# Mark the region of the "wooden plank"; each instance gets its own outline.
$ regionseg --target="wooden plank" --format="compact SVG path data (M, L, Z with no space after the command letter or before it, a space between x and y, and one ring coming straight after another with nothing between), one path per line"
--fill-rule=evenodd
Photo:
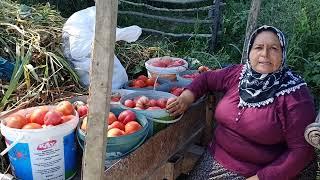
M152 1L160 2L169 3L173 3L182 4L195 3L204 2L207 0L149 0Z
M181 23L198 24L211 24L212 22L211 20L207 20L193 19L189 19L175 18L163 16L151 15L138 12L126 11L120 11L117 13L124 15L131 15L138 16L142 17L155 19L160 20L174 22Z
M205 114L205 103L203 102L198 105L190 108L179 122L172 124L152 137L144 144L140 147L134 152L124 159L123 159L106 170L105 175L105 179L111 178L116 180L119 179L128 179L132 180L139 179L145 179L148 177L160 167L166 163L168 159L172 156L188 143L190 137L198 135L203 129L205 120L203 116L199 116L202 114Z
M176 38L187 38L194 37L209 38L213 35L209 34L197 34L187 33L179 34L164 32L152 29L146 28L142 28L142 30L146 32L160 35L169 36Z
M247 22L246 33L245 38L242 55L241 63L242 63L248 58L247 55L247 51L249 40L251 34L254 30L256 27L258 16L260 9L261 4L261 0L252 0L251 5L250 11Z
M210 47L212 53L213 51L217 45L218 35L219 28L220 24L220 0L214 0L213 5L214 3L214 11L212 27L212 37Z
M122 3L128 4L133 6L142 7L152 10L156 11L171 12L186 12L203 11L207 11L211 9L213 7L209 6L201 7L197 8L183 9L175 9L161 8L155 7L147 4L141 3L137 3L124 0L120 0L121 4Z
M96 5L96 19L93 58L91 65L91 73L88 103L89 107L88 122L88 127L86 137L86 142L82 165L83 169L82 174L83 179L103 179L104 175L104 167L107 138L106 137L106 125L105 118L110 109L110 97L111 91L114 56L115 39L115 34L117 18L117 13L118 1L110 0L97 0Z
M194 8L182 9L175 9L161 8L152 6L147 4L141 3L137 3L124 0L120 0L121 4L122 3L128 4L133 6L142 7L152 10L156 11L171 12L189 12L206 11L213 10L213 8L210 4L210 6L206 6ZM220 6L224 6L227 4L223 3L220 3Z

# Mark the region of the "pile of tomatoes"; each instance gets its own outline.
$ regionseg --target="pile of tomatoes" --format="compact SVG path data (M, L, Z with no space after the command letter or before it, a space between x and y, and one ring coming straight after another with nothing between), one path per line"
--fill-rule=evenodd
M156 86L156 87L160 85L159 83L155 82L156 80L156 78L149 78L144 75L140 75L139 77L138 75L138 78L132 80L130 84L129 83L129 87L136 88L144 88L148 87L151 88L155 86Z
M164 57L157 59L150 63L152 66L164 68L176 67L185 65L185 63L182 59L167 57Z
M109 114L107 118L106 117L106 121L108 121L108 137L113 137L120 136L133 133L141 129L142 129L142 127L136 120L136 114L132 111L128 110L124 110L126 111L121 112L118 117L112 112L109 112ZM83 118L82 123L80 128L85 132L86 132L88 120L87 116L88 114L88 105L81 101L76 101L75 103L74 101L74 106L78 113L80 118Z
M9 116L5 118L4 122L7 127L19 129L38 129L49 126L54 126L65 123L66 122L71 120L71 119L75 118L74 113L74 108L72 104L68 101L63 101L53 108L48 107L50 106L43 106L34 108L32 111L27 113L25 110L20 110L19 112L12 114Z
M170 88L170 93L176 96L180 96L184 90L184 88L182 87L174 87Z
M131 134L142 129L142 125L139 124L136 119L136 115L133 111L129 110L125 110L120 113L118 117L112 112L109 112L109 114L107 118L106 117L106 121L108 121L108 130L107 128L108 133L107 136L110 137L114 137L126 135ZM86 113L83 117L83 120L80 128L85 132L86 132L88 120L87 115Z
M124 106L131 108L133 108L139 110L156 110L165 109L167 104L171 103L171 102L175 101L175 98L168 98L170 99L163 98L155 99L149 98L145 96L139 96L132 99L128 99L124 101Z

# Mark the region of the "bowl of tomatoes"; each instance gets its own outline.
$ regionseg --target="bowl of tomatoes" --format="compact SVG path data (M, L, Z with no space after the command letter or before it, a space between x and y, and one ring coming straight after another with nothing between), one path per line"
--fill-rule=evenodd
M139 91L152 90L162 90L163 88L167 86L167 84L171 81L161 78L153 78L155 77L148 78L148 77L144 75L140 75L135 79L133 79L129 81L123 85L123 89Z
M109 160L118 159L123 157L129 154L139 147L146 139L148 135L149 129L149 123L145 116L141 114L136 113L132 111L119 108L111 108L108 117L105 118L108 119L108 125L106 130L107 132L107 146L106 159ZM85 115L81 120L78 126L77 131L78 141L83 150L83 145L84 145L87 128L87 122L90 121Z

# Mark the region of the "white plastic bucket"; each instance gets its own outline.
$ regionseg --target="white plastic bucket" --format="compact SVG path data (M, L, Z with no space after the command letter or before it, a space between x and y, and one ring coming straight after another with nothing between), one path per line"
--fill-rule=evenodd
M0 154L3 155L8 152L13 174L19 179L33 180L60 180L71 179L76 174L77 162L76 152L75 129L77 126L79 118L77 113L75 117L67 122L59 125L40 129L20 129L10 128L6 126L4 120L1 120L1 134L5 137L7 148ZM29 111L34 108L30 108L26 111ZM2 119L6 117L0 117Z
M177 74L188 69L188 62L180 58L170 57L168 57L164 56L166 57L153 58L145 62L145 66L148 72L148 76L151 77L158 78L158 77L171 80L172 81L176 81L176 74ZM169 58L173 60L182 60L184 63L184 65L173 67L165 67L167 68L161 67L156 67L151 64L154 63L152 62L161 60L163 58Z

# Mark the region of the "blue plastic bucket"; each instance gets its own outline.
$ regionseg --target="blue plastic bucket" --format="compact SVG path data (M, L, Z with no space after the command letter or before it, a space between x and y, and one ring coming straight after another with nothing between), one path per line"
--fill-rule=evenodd
M107 144L106 160L112 160L121 158L127 156L141 145L143 144L147 137L150 128L149 123L145 116L141 114L136 113L136 119L143 127L142 129L138 131L128 135L126 135L115 137L108 137ZM79 125L77 129L78 139L79 144L82 149L84 149L85 134L80 128L80 122ZM111 108L111 112L112 112L117 116L125 109L115 108Z
M144 115L149 120L150 124L149 136L151 136L155 134L161 130L167 127L168 124L174 123L180 120L182 116L182 115L178 117L171 117L168 112L164 109L154 110L140 110L132 108L126 107L123 103L128 99L133 99L136 97L141 96L145 96L149 98L155 99L164 98L168 99L169 98L176 97L176 96L172 94L167 92L150 90L151 91L143 91L131 93L121 97L120 102L120 107L124 109L129 109L139 114L139 113Z
M2 119L1 124L1 134L5 137L7 148L0 154L3 155L7 152L10 160L12 171L18 179L34 180L43 179L54 179L60 180L71 179L76 173L77 168L76 163L76 144L74 131L79 121L78 115L76 114L75 118L65 123L55 126L49 127L42 129L16 129L5 126L6 122ZM27 112L31 112L31 110L35 108L30 108L22 111ZM9 115L0 118L3 119Z

